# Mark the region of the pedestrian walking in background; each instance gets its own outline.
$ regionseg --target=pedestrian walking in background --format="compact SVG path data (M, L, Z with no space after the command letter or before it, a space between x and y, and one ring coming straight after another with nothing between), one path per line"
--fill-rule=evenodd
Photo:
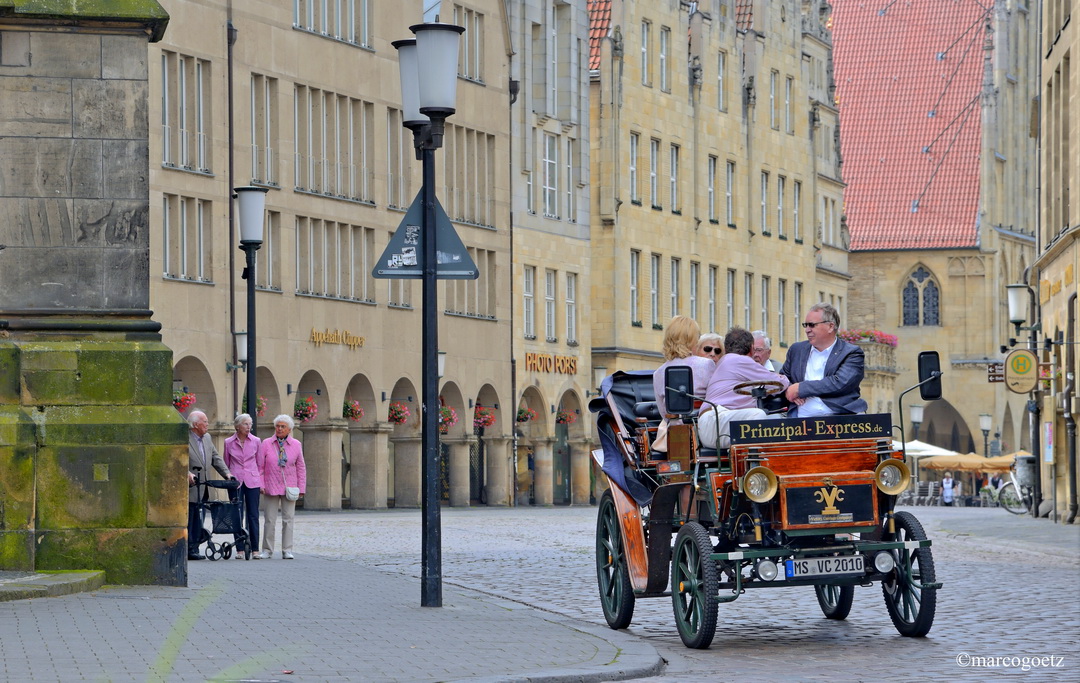
M204 412L196 410L190 413L188 419L190 429L189 436L189 469L188 473L189 493L188 538L188 560L201 560L205 557L198 551L202 540L204 524L202 512L198 504L200 495L206 496L206 487L195 485L201 481L207 481L208 467L212 465L226 480L232 478L231 473L213 443L212 439L208 434L208 418Z
M241 483L239 494L247 537L247 541L252 553L258 553L259 543L259 515L260 493L262 486L262 475L257 463L257 457L260 440L251 433L253 421L249 414L241 413L234 420L235 433L224 441L224 460L231 473ZM237 539L235 535L236 559L243 559L245 549L244 539Z
M956 486L956 482L954 480L951 472L946 472L942 481L942 492L941 496L942 504L946 506L952 506L953 504Z
M283 559L294 559L293 546L294 517L296 501L302 497L306 489L306 470L301 443L290 435L296 423L290 415L281 414L274 419L275 436L261 442L258 452L257 463L262 477L261 502L263 513L263 535L260 559L269 559L273 554L278 514L281 513L282 525L281 547Z

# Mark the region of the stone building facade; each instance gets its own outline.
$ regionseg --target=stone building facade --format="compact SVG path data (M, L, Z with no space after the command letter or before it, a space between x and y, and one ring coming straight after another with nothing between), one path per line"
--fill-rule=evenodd
M703 331L725 332L733 326L765 330L773 341L774 361L782 364L788 345L804 338L800 325L809 306L822 299L836 305L845 323L848 283L847 247L841 222L843 188L833 93L828 6L822 2L782 3L742 0L654 3L611 0L591 4L592 273L593 363L596 373L657 367L660 361L664 325L678 313L697 319Z

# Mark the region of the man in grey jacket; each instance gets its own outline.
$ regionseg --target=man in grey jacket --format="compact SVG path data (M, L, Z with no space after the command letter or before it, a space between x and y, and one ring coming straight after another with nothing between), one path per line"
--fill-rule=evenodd
M835 307L825 303L818 303L811 307L803 324L808 341L795 343L789 350L781 372L792 382L785 394L791 405L788 416L795 417L865 413L868 404L860 397L860 385L864 375L864 354L861 348L836 337L841 323Z
M212 465L225 479L232 478L230 472L208 433L208 417L201 411L195 410L190 413L188 420L190 428L189 437L189 472L188 560L201 560L205 557L200 553L199 549L203 526L203 520L198 506L199 496L206 488L197 486L195 482L208 480L208 466Z

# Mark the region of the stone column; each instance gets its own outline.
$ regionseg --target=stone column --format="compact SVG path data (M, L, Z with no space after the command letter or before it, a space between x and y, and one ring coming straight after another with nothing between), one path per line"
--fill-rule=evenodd
M304 457L307 470L307 483L304 501L304 509L330 510L341 509L342 492L341 487L341 454L342 440L347 429L347 421L342 418L332 418L326 423L297 426L302 433Z
M387 507L388 489L389 435L393 433L394 426L387 422L377 422L369 426L351 426L349 430L351 461L350 481L351 485L351 501L353 509L383 509Z
M449 445L449 468L450 488L449 493L451 507L470 507L470 450L477 440L472 434L460 437L442 438L441 442Z
M510 481L509 450L513 440L508 436L484 437L487 463L486 479L487 505L492 506L507 506L511 503L509 497L510 487Z
M587 438L570 440L571 456L571 505L586 505L590 504L591 485L590 476L592 441Z
M555 439L551 437L533 439L534 480L535 504L540 505L553 505L553 446Z
M394 488L395 508L418 508L421 504L421 487L422 481L421 472L421 438L417 436L405 436L390 438L394 445L395 459Z
M155 0L123 2L122 17L107 16L114 3L21 3L16 11L4 11L0 40L0 280L0 482L3 510L0 525L0 569L104 569L107 583L186 585L187 425L171 404L172 358L149 311L148 42L161 40L169 16Z

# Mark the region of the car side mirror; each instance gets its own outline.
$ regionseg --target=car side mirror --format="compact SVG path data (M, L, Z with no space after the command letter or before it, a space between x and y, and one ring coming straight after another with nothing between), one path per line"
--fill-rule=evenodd
M936 351L924 351L919 353L918 360L918 373L920 384L920 395L922 400L929 401L940 399L942 395L941 374L939 356Z
M685 366L672 366L665 369L665 401L668 414L685 415L690 413L694 410L693 383L693 373L692 368Z

